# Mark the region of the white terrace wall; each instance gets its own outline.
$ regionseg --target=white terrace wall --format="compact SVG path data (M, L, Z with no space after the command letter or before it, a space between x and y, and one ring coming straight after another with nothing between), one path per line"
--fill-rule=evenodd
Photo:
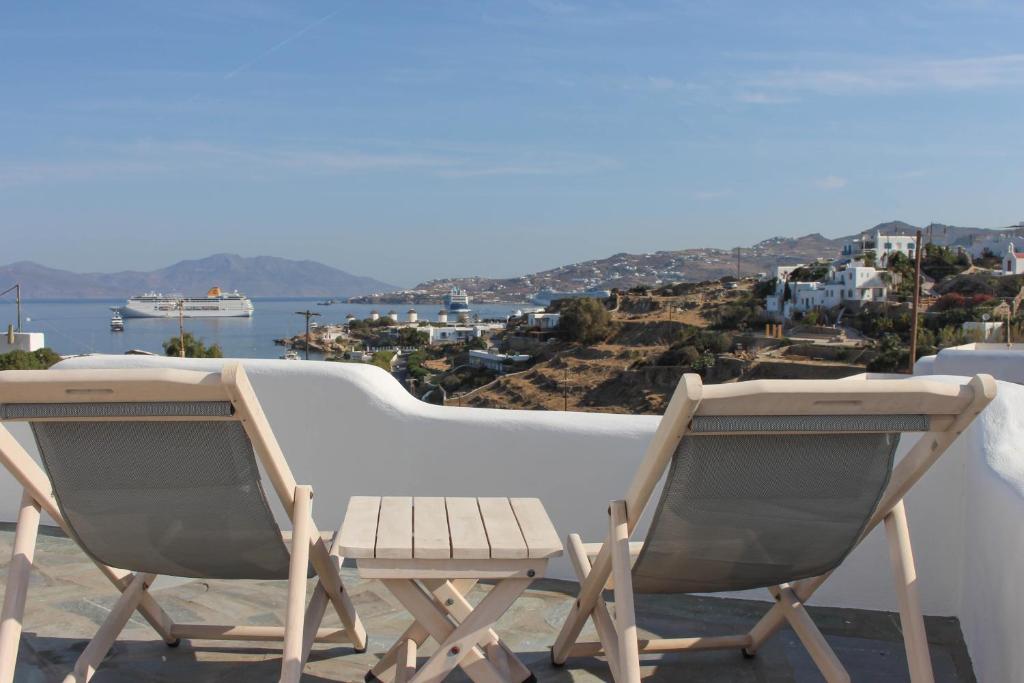
M580 531L586 540L600 540L606 531L606 508L609 500L622 497L657 425L658 417L581 413L517 411L432 406L416 400L382 369L354 364L244 360L253 385L299 481L315 487L314 513L322 529L337 528L351 494L536 496L543 500L561 534ZM1000 383L998 400L917 486L907 501L923 607L927 614L960 616L980 681L1024 680L1024 655L1018 641L1024 629L1024 593L1018 585L1024 570L1024 476L1013 478L1024 462L1014 447L1024 433L1024 387ZM815 604L896 610L884 537L876 529L814 598ZM88 356L64 361L61 368L170 366L213 371L224 361L122 356ZM0 520L13 521L20 493L10 477L0 473ZM34 453L29 431L22 425L11 425L16 436ZM564 559L553 566L555 577L573 578ZM740 595L764 600L764 591ZM904 453L914 440L907 438L900 448ZM966 381L947 377L941 381Z

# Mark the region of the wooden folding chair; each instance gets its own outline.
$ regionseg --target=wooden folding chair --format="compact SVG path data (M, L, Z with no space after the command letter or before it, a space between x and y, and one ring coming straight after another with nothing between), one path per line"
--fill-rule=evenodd
M610 503L608 538L601 544L584 544L578 535L568 536L568 553L582 586L551 653L554 665L563 665L570 656L605 656L618 683L640 681L640 654L710 649L741 649L750 656L786 622L792 627L827 681L849 681L848 674L804 608L804 604L872 529L883 522L889 546L911 679L917 683L933 680L924 624L916 591L916 575L903 501L904 496L994 397L997 388L991 376L977 375L962 387L920 379L851 381L809 380L756 381L703 387L698 375L685 375L680 382L624 500ZM709 593L767 587L776 603L750 631L739 635L639 640L633 604L634 593ZM646 540L631 544L629 538L667 469L667 476ZM925 432L898 464L892 465L901 432ZM576 642L588 617L593 619L600 642ZM613 584L614 617L601 595L610 578Z
M138 611L169 646L176 646L181 638L252 641L284 641L281 681L298 682L313 642L351 643L358 652L366 649L366 634L339 576L341 559L336 548L329 551L311 516L312 488L297 484L241 365L228 363L220 374L180 370L65 370L0 372L0 420L30 422L45 471L0 424L0 461L22 485L23 492L0 624L0 683L13 680L40 512L45 511L75 540L122 594L65 681L88 682L133 613ZM210 579L288 579L288 595L284 627L174 623L148 591L157 574ZM277 525L261 484L261 466L292 523L291 544ZM328 603L335 607L344 629L319 628ZM320 579L306 608L306 578L314 574Z

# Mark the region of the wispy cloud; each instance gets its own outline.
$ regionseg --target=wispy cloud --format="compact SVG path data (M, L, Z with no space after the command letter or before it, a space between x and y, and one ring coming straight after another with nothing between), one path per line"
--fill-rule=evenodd
M648 76L647 80L651 89L663 91L673 89L676 87L676 83L674 79L666 77L654 76Z
M796 98L770 94L763 92L742 92L735 95L734 99L739 102L750 104L765 105L783 104L793 102Z
M775 71L749 81L746 85L776 97L779 91L787 92L808 91L838 95L883 92L918 91L927 89L966 90L1024 85L1024 52L992 56L951 59L892 60L867 60L854 65L823 69L792 69Z
M822 178L815 180L815 185L819 188L825 190L835 190L843 188L847 186L848 182L846 178L841 177L834 175L829 175Z
M930 174L930 171L926 169L914 169L900 172L898 172L892 175L892 178L897 179L912 179L924 177Z
M377 144L362 148L352 145L335 148L292 146L253 148L213 143L202 140L163 140L143 139L126 144L78 149L74 158L59 160L0 160L0 187L30 184L104 180L150 176L207 173L236 177L265 178L278 177L282 174L351 174L413 172L451 179L496 176L578 175L606 170L618 166L614 160L606 157L563 153L551 150L527 152L515 150L458 146L400 150L396 144Z
M224 79L229 80L250 68L263 59L293 42L315 28L326 22L341 12L340 8L331 12L308 24L296 32L275 44L270 47L253 59L240 65L225 75Z
M702 201L708 201L720 199L728 197L733 194L731 190L703 190L699 191L692 192L692 198Z
M0 188L51 182L75 182L90 181L103 178L127 177L160 172L163 168L160 164L147 161L96 159L45 161L0 161Z

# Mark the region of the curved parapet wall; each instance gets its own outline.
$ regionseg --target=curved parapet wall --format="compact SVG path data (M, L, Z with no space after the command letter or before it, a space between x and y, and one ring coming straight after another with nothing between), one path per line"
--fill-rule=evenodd
M1024 385L1024 344L1018 343L1009 346L997 343L972 343L964 345L942 349L938 354L919 358L915 364L914 375L972 375L978 373L987 373L1000 380Z
M314 512L322 529L337 528L350 495L410 495L537 496L544 501L561 535L579 531L588 540L601 541L607 530L607 502L623 496L659 421L657 417L590 413L501 410L433 406L414 399L387 372L372 366L309 361L243 360L244 365L298 481L311 483L315 489ZM1024 457L1018 447L1024 437L1024 387L1000 382L997 399L915 488L906 501L919 572L919 588L925 613L959 616L979 680L1024 680L1024 655L1013 644L1024 629L1024 593L1017 584L1024 573ZM815 604L896 610L885 538L876 530L814 597ZM63 361L61 368L179 367L216 371L224 361L132 356L88 356ZM14 520L19 493L13 479L0 472L0 520ZM26 426L14 423L12 430L32 453L35 449ZM573 577L564 560L552 568L556 577ZM764 599L766 592L747 592L740 596ZM915 441L907 437L899 450L904 453ZM964 377L934 377L943 381L964 382Z

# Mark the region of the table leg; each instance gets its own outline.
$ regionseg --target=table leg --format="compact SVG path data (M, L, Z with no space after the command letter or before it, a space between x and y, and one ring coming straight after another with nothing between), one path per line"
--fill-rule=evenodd
M419 622L414 621L398 639L395 643L366 676L366 680L375 680L385 683L391 683L395 678L399 649L404 641L411 641L418 647L423 645L431 635ZM463 595L469 592L478 581L474 579L458 579L450 582L459 593ZM441 580L427 580L422 583L433 593L448 582ZM435 592L435 597L443 604L447 601ZM453 615L457 620L459 615Z
M498 669L504 671L506 679L518 681L523 681L531 677L532 673L515 655L512 651L499 637L493 629L489 629L485 650L488 657ZM444 602L446 608L458 622L462 622L474 609L465 596L469 591L461 586L458 581L443 581L436 589L428 586L435 595Z
M425 624L435 638L442 641L438 650L417 673L410 683L439 683L473 651L479 651L477 644L488 637L490 626L501 617L533 581L527 579L506 579L499 582L480 603L459 625L452 629L449 624L445 624L445 628L435 629L429 624ZM416 610L423 612L423 604L416 604ZM494 672L500 681L503 677L495 668ZM436 615L440 616L440 610L433 606ZM407 605L411 612L413 605ZM420 619L420 614L412 613Z
M405 607L419 624L423 626L433 638L445 647L448 639L459 627L454 626L443 609L432 596L414 581L405 579L384 579L383 582ZM486 657L482 649L473 641L463 646L459 644L457 652L449 656L454 660L452 667L459 665L470 679L477 683L508 683ZM446 649L438 651L435 655L443 655L446 660L453 645L447 645ZM415 683L422 683L424 679L418 674L411 680ZM431 680L441 681L445 674Z

